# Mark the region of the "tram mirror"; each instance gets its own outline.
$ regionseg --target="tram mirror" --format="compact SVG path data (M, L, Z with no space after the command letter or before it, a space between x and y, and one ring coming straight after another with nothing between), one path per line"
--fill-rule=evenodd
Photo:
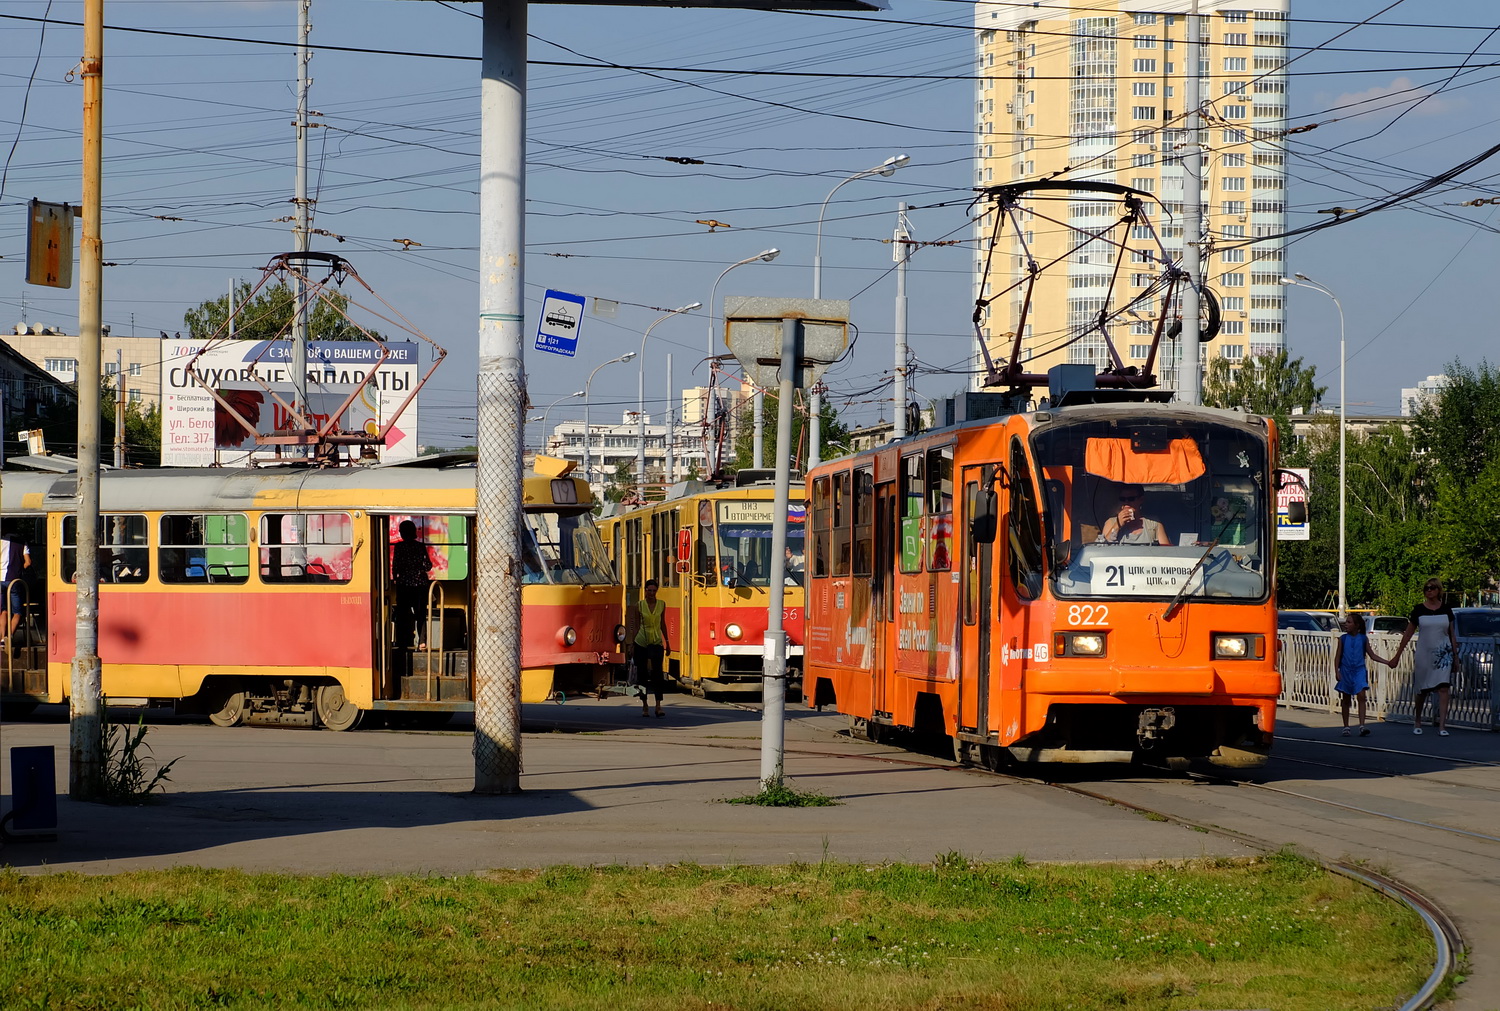
M993 489L985 489L976 496L973 514L970 519L970 536L974 543L992 544L995 540L997 529L997 497Z

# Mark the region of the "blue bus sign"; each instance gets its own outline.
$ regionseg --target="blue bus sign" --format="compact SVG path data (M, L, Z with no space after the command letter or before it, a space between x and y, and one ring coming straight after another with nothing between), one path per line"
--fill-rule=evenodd
M575 356L586 300L581 296L549 289L545 292L537 334L534 346L536 350L567 357Z

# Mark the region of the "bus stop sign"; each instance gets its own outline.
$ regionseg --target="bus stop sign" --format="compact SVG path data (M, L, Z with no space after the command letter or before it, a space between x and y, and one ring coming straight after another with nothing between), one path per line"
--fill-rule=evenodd
M794 388L808 388L815 384L829 365L840 358L848 347L848 328L850 302L846 300L727 296L724 301L723 317L725 322L727 344L751 380L761 388L775 387L780 384L783 320L794 319L800 323L800 369L794 379Z

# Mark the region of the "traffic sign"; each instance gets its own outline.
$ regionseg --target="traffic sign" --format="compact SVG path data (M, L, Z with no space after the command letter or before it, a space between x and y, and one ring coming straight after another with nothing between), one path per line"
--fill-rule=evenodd
M586 300L581 296L549 289L545 292L537 334L534 346L536 350L568 357L575 356Z
M726 324L726 342L750 378L760 387L776 387L780 381L783 319L797 319L800 325L799 373L794 379L794 387L806 389L816 383L828 366L842 356L848 345L848 323L851 303L847 300L727 296L724 301L724 317Z

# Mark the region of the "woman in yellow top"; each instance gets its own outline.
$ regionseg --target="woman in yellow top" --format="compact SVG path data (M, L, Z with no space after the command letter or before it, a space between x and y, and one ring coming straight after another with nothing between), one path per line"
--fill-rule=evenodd
M636 604L636 630L633 640L633 659L637 674L637 682L641 693L642 717L651 716L647 700L648 692L655 695L657 718L665 715L662 707L664 690L663 673L663 656L668 647L665 620L665 602L657 599L658 582L652 578L643 585L644 595Z

